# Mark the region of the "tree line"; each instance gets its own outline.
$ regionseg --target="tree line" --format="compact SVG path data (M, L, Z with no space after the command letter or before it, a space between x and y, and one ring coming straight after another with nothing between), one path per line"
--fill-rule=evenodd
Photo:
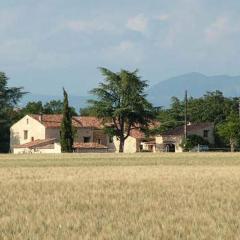
M123 152L124 148L124 144L132 129L140 128L144 131L148 132L148 126L154 120L161 122L161 126L153 130L156 133L161 133L171 128L183 125L185 116L184 115L185 101L175 97L171 97L171 103L169 107L154 107L147 99L146 90L148 86L147 81L141 79L137 70L132 72L125 70L118 72L113 72L105 68L99 68L104 79L99 83L98 87L93 89L90 93L94 96L94 100L89 100L89 107L80 110L80 115L93 115L102 119L105 124L105 130L109 135L116 136L120 142L119 152ZM232 151L240 144L239 98L233 98L224 96L222 92L217 90L212 92L208 92L199 98L190 97L188 100L188 121L193 122L211 122L215 124L216 146L219 147L231 146ZM64 89L64 101L54 100L44 104L40 101L36 102L29 102L26 106L21 109L17 108L19 102L26 93L22 87L8 87L8 78L4 73L0 73L0 152L8 152L9 148L10 132L10 126L26 114L63 114L67 118L66 122L61 124L68 130L62 132L67 142L65 152L67 148L72 145L72 136L67 133L71 132L69 126L71 123L69 116L78 115L75 109L68 105L67 94ZM69 151L72 151L71 146Z

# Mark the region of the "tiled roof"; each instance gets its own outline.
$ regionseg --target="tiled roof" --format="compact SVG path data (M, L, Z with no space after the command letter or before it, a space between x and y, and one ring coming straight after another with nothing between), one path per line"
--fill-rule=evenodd
M140 127L138 128L136 128L132 130L131 129L130 136L137 139L142 139L146 138L146 136L144 132L140 129ZM149 124L148 128L149 126L149 129L153 129L158 127L160 126L160 122L158 121L153 121Z
M139 129L132 129L130 133L130 136L137 139L141 139L145 138L145 136L144 132Z
M151 140L153 141L143 142L143 143L147 145L155 145L156 144L156 140Z
M91 117L82 116L78 117L73 117L74 120L78 122L81 126L81 127L90 128L94 128L99 129L103 127L102 121L99 119L95 117Z
M213 127L213 123L193 123L189 125L187 125L187 131L191 133L192 132L203 129L211 127ZM164 136L170 135L175 136L180 136L184 135L184 126L181 126L177 127L173 129L171 129L167 131L162 134Z
M60 114L54 115L54 114L52 115L29 115L32 117L43 124L46 128L60 128L63 116ZM101 121L95 117L73 117L72 119L72 123L73 127L80 128L101 128Z
M107 149L108 147L104 145L96 143L91 142L89 143L74 143L74 148L77 149Z
M37 140L27 143L20 145L15 145L14 148L34 148L46 146L51 144L55 144L54 143L56 139L54 138L51 139Z

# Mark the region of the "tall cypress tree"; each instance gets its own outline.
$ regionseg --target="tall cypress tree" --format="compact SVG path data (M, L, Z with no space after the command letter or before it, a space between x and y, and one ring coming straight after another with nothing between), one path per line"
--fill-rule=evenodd
M63 116L63 117L61 125L61 148L63 153L66 153L73 152L73 134L72 125L71 112L69 106L68 99L68 95L64 88L63 90L64 97Z

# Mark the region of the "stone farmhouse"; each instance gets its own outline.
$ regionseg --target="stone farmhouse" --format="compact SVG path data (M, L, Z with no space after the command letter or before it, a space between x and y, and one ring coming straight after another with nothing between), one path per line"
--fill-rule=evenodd
M62 115L27 115L13 125L10 130L11 134L11 151L14 153L61 153L60 140L60 130L62 119ZM102 129L102 124L97 118L93 117L72 117L72 123L74 130L74 148L76 152L107 152L108 150L115 151L114 146L112 143L112 139L105 134Z
M62 115L42 115L27 115L12 126L10 130L11 136L10 140L11 152L16 154L21 153L61 153L60 138L60 131L62 119ZM72 118L72 125L74 129L74 151L81 153L98 152L96 153L117 152L119 148L119 140L115 137L109 137L104 131L102 121L95 117L79 117L77 116ZM180 145L184 137L184 126L181 126L174 129L172 129L160 135L152 136L147 136L139 129L135 129L131 130L130 135L125 141L124 150L125 153L134 153L143 151L152 152L159 152L163 151L172 152L182 152L183 150ZM187 125L188 135L200 135L211 144L214 144L214 125L211 123L195 123ZM158 122L153 126L159 126Z
M42 115L27 115L12 126L10 130L11 134L10 142L11 152L16 154L21 153L61 153L60 138L60 131L62 119L62 115ZM72 117L72 127L73 125L75 135L74 140L74 152L97 152L101 153L106 152L116 152L119 146L119 142L117 138L112 138L103 131L103 125L100 120L95 117ZM134 129L131 133L125 144L125 153L133 153L141 151L142 147L141 143L148 140L140 130Z
M172 129L169 130L160 135L157 135L155 139L156 139L156 147L157 151L174 152L183 152L183 148L180 146L184 138L184 126L179 126L179 127ZM197 135L201 137L206 140L212 145L215 143L214 132L214 124L212 123L190 123L187 125L187 129L188 135Z

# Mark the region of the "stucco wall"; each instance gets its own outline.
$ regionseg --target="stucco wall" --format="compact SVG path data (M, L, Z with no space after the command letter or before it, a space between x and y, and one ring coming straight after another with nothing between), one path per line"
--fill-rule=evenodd
M12 150L12 146L15 145L24 144L30 142L32 139L33 136L34 140L41 139L45 139L45 127L39 122L31 117L27 115L25 117L20 120L15 124L11 127L10 132L10 142L11 148ZM28 138L26 139L24 139L24 132L25 130L28 131Z
M108 137L104 132L103 130L94 130L93 133L93 142L99 143L99 139L100 140L100 144L107 146L108 144Z
M156 139L156 145L157 151L164 151L164 144L173 143L175 146L175 151L178 152L183 152L183 150L181 146L180 147L181 142L182 144L183 136L173 136L169 135L167 136L157 136ZM188 135L196 135L200 136L206 140L211 144L213 144L215 143L214 134L214 129L213 125L208 127L196 130L190 131L189 130ZM204 130L208 130L208 137L204 137Z
M156 151L166 151L166 146L164 146L164 144L173 143L175 146L175 152L182 152L183 150L181 146L179 145L182 143L182 139L184 139L180 136L157 136L156 139Z
M61 147L59 143L54 143L53 147L45 148L38 148L34 149L24 148L13 148L13 153L16 154L34 154L32 153L37 154L35 153L44 154L56 154L61 153Z
M136 153L137 151L137 140L134 138L130 136L125 140L124 151L124 153ZM118 141L116 137L114 137L113 140L113 142L117 153L119 150L119 146L120 144L119 139Z
M61 140L60 139L60 129L58 128L46 128L46 139L55 138L56 138L57 141Z
M90 137L90 142L93 142L93 130L90 128L79 128L76 130L75 139L73 139L77 142L84 142L84 137Z
M192 135L194 135L192 134L200 136L206 140L211 144L214 144L215 142L214 133L214 129L213 124L212 126L206 127L207 128L191 131L188 133ZM208 136L207 138L204 138L204 130L208 130L209 131Z

